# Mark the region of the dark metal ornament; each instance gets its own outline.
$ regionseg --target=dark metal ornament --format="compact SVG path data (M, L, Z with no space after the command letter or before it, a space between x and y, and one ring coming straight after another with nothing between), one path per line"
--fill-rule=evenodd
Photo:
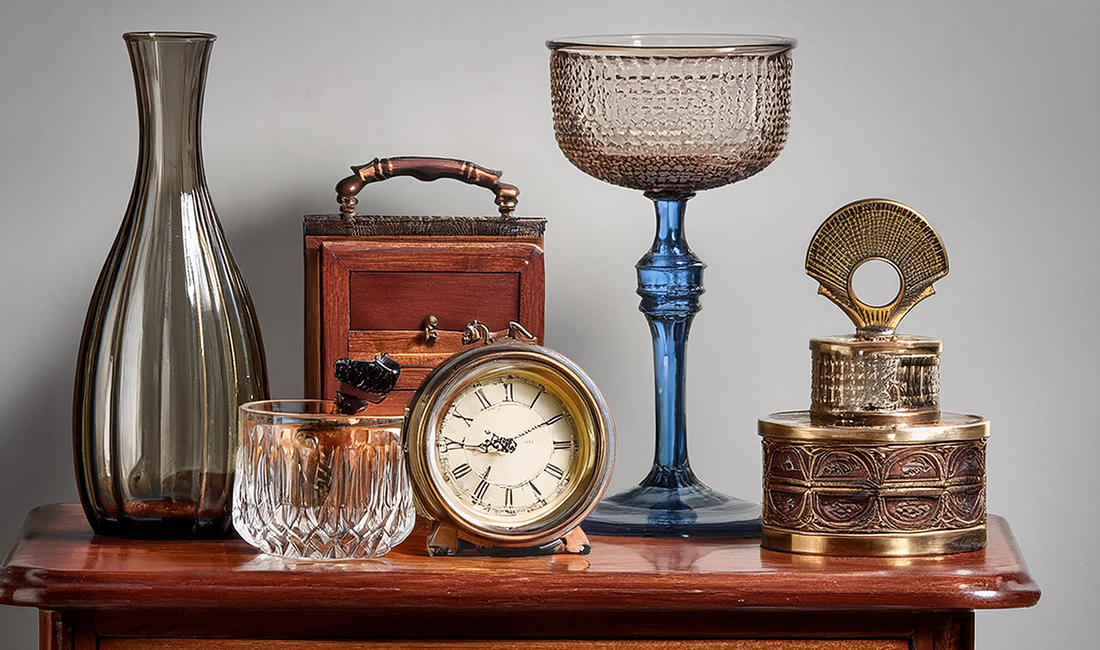
M341 384L336 394L335 406L341 414L352 415L366 408L370 404L380 403L394 388L400 375L401 366L391 358L384 354L370 360L355 360L346 358L338 359L334 364L333 372L335 377Z

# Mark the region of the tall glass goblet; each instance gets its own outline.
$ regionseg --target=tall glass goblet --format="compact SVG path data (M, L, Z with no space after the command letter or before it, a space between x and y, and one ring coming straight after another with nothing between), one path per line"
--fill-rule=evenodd
M560 149L576 167L600 180L645 192L656 204L657 229L652 247L636 265L641 309L649 323L653 340L656 399L656 449L653 467L638 487L605 499L583 526L589 533L640 535L753 535L759 532L759 506L710 489L693 474L688 461L685 407L685 348L692 319L699 310L704 264L688 247L683 228L686 203L698 191L720 187L750 177L769 165L784 147L789 125L791 56L796 40L771 36L699 34L650 34L573 37L548 41L555 132Z

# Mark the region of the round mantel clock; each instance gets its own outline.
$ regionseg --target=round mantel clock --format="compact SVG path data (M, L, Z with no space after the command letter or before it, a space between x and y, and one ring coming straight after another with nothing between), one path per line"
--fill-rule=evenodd
M506 338L496 336L476 320L468 325L462 338L466 344L481 343L446 360L428 375L407 407L404 432L405 453L419 512L435 521L427 543L430 555L478 554L509 555L588 552L590 545L579 524L589 515L609 485L615 454L615 433L610 411L594 383L576 364L555 351L533 344L534 338L517 323L510 323Z

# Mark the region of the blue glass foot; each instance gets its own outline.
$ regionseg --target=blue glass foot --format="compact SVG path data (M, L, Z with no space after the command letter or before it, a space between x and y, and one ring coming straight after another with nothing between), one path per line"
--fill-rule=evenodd
M582 526L590 534L665 536L705 536L754 537L760 534L759 505L713 491L695 477L688 462L685 404L686 346L692 321L700 308L699 299L703 292L702 276L705 265L691 250L686 241L683 225L687 202L694 194L665 195L658 193L646 193L656 206L657 227L653 245L637 264L638 293L642 298L640 308L647 318L653 340L655 391L656 437L654 464L649 474L638 487L604 499Z
M674 488L641 485L629 490L604 499L582 526L586 533L594 535L661 536L684 536L759 537L761 528L760 507L756 504L719 493L700 483Z

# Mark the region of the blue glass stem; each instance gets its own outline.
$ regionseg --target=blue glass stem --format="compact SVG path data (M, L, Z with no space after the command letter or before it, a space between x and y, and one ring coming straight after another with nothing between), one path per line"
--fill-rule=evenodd
M653 245L637 264L638 292L642 299L640 309L646 316L652 332L655 376L656 440L654 463L647 477L636 487L604 499L584 524L585 531L594 534L667 536L719 535L733 537L758 535L760 530L759 508L756 504L716 492L697 479L688 461L685 397L686 346L691 324L700 307L699 299L703 292L702 276L705 265L690 249L685 239L683 223L687 202L694 193L671 195L650 192L645 195L656 203L657 227Z
M646 195L655 200L657 220L656 234L652 247L637 264L638 292L642 299L639 309L646 315L653 339L655 380L656 436L654 466L640 485L672 488L698 483L688 462L685 397L686 344L694 315L701 309L699 299L704 290L702 276L705 265L690 249L685 239L683 225L687 201L695 195L690 193L671 197Z

